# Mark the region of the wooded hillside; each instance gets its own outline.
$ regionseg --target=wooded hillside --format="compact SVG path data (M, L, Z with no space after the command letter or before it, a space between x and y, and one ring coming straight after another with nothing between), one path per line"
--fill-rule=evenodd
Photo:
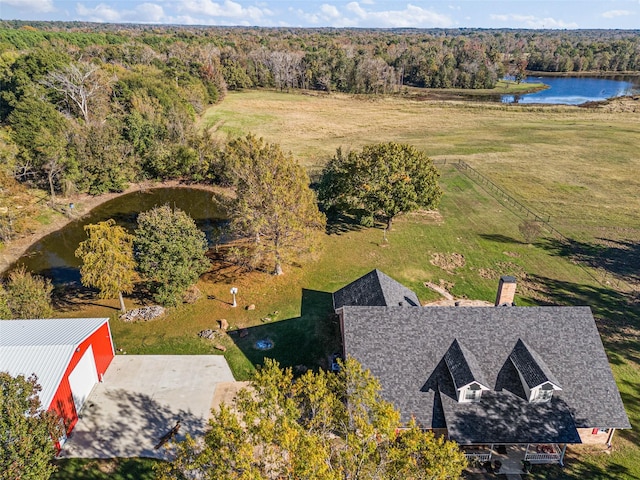
M449 29L423 30L236 28L90 24L84 23L1 21L0 26L0 181L8 186L14 181L47 191L51 197L68 192L100 193L123 190L129 182L142 179L187 179L199 182L228 183L218 143L195 127L195 121L208 105L221 101L227 91L258 87L372 94L400 93L404 86L443 88L491 88L506 74L522 79L527 69L552 72L589 71L607 72L640 71L640 36L638 31L550 31ZM0 219L0 241L10 239L21 222L11 211Z

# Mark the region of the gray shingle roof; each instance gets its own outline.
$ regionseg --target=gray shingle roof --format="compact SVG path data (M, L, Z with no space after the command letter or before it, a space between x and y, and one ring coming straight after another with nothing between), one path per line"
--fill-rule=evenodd
M460 388L469 384L475 381L486 387L490 388L485 379L479 364L476 358L470 350L461 345L456 338L445 354L444 359L452 378L456 388Z
M527 384L530 389L541 385L549 381L561 389L561 386L549 368L541 357L519 338L514 348L509 357Z
M420 304L418 297L414 292L377 269L375 269L339 290L333 294L334 310L346 305L353 306L358 305L365 306L397 306L401 305L408 306L419 306Z
M509 392L484 392L479 402L465 404L463 409L456 401L445 395L441 396L444 411L448 422L448 434L462 444L486 443L488 438L494 443L580 443L580 439L568 406L561 398L553 398L550 402L530 404L520 397Z
M537 441L579 441L574 434L575 428L631 428L628 420L591 312L588 307L503 307L497 308L451 307L409 308L395 307L364 307L344 306L343 311L343 336L345 353L356 358L381 381L383 397L395 404L406 423L413 417L425 427L441 427L444 421L452 437L462 443L490 442L504 443L534 441L530 430L537 433ZM522 385L510 356L520 339L554 371L556 381L564 390L554 392L552 402L543 404L526 402ZM474 353L491 392L484 392L479 403L457 403L453 382L443 358L455 339ZM508 428L491 428L491 425L512 425Z

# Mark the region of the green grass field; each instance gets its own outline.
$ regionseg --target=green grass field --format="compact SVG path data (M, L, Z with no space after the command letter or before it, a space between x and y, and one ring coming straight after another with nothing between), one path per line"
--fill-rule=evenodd
M316 172L335 152L336 148L355 149L367 144L385 141L407 142L423 149L434 159L463 160L482 171L535 209L551 215L554 222L571 233L588 237L593 235L595 228L601 234L619 237L619 229L632 229L636 237L640 228L640 195L640 178L635 173L640 165L640 122L637 113L619 112L560 106L549 107L508 105L498 103L428 102L396 97L366 97L342 95L310 95L252 91L229 94L224 102L209 109L202 118L202 126L213 128L223 139L250 131L270 141L279 143L301 163Z
M251 132L281 144L312 171L320 168L339 146L356 149L367 143L393 140L415 144L439 162L444 196L438 214L417 213L399 217L385 244L381 228L362 229L348 222L332 225L313 261L306 260L303 267L291 266L281 278L257 272L246 275L219 265L198 283L204 295L196 304L178 307L164 319L147 323L125 324L115 318L116 301L73 302L59 315L76 316L113 315L111 327L117 346L130 354L221 353L213 347L217 343L227 347L225 355L238 379L247 378L265 354L287 366L326 367L328 356L337 348L337 327L330 317L330 293L376 267L415 290L422 301L436 300L438 295L424 286L425 281L444 282L455 296L493 301L499 275L512 273L519 279L517 303L588 305L592 306L634 430L617 433L612 452L574 450L565 469L536 471L539 478L640 478L640 347L639 260L640 226L640 178L632 174L639 168L640 115L628 113L609 113L569 107L527 107L455 102L422 102L408 99L290 94L253 91L229 95L224 102L208 110L201 123L224 138ZM553 224L572 240L567 242L546 234L531 245L524 243L517 227L523 218L451 165L459 158L469 163L533 209L551 215ZM234 332L210 342L196 337L200 330L214 327L218 319L227 318ZM445 268L431 264L434 253L444 257L455 253L465 257L462 265ZM255 340L266 338L274 342L274 349L264 352L254 349ZM230 308L230 286L239 287L238 308ZM254 303L256 310L244 309Z
M64 459L56 462L58 469L51 478L52 480L152 480L156 477L153 471L153 465L159 461L151 459L135 459L111 459L107 460L93 459Z

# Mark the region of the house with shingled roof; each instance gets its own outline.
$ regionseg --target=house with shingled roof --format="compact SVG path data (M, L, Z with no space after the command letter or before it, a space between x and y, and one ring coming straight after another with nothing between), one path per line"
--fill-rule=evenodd
M615 430L631 428L590 308L568 306L514 307L515 278L502 277L494 307L421 307L415 293L378 270L374 270L334 293L334 308L339 317L343 354L353 357L380 380L383 397L398 407L403 423L415 419L421 426L458 442L471 460L490 461L497 452L509 449L522 451L522 459L532 463L562 463L567 445L585 443L610 445Z
M355 306L419 306L420 304L418 297L414 292L377 269L375 269L342 288L333 294L333 301L334 311L346 305Z

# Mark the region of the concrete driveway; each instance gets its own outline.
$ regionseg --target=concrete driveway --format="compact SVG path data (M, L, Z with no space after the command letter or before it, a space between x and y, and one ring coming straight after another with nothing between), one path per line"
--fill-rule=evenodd
M63 447L60 457L99 458L140 457L167 458L166 448L154 448L161 438L174 427L179 419L181 423L176 439L181 440L187 432L193 436L202 434L207 424L217 384L235 381L224 356L184 355L175 356L165 355L117 355L104 376L104 381L94 388L80 413L80 418L71 435Z

